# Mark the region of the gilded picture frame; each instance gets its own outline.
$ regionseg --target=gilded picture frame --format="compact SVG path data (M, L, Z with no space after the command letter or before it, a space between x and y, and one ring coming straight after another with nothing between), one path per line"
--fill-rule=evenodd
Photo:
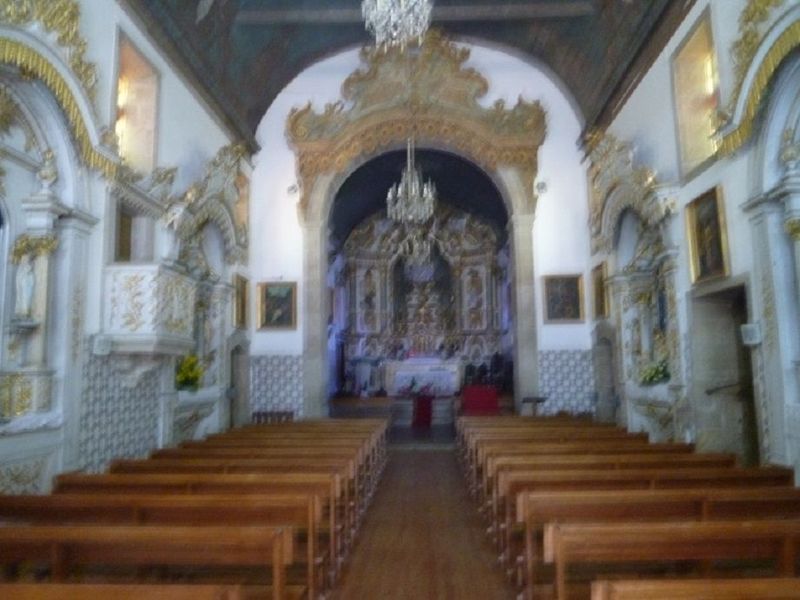
M593 268L591 273L593 301L593 317L597 320L607 318L609 314L609 304L608 289L606 284L607 274L607 266L606 262L602 262Z
M287 330L296 329L297 323L297 282L260 282L258 286L258 330Z
M556 275L544 276L544 322L550 324L557 324L580 323L584 321L583 296L583 276L579 275Z
M244 329L247 327L248 319L248 306L249 302L248 293L248 287L249 283L248 279L236 273L233 280L234 291L233 314L233 323L235 328Z
M726 223L721 188L715 187L705 192L687 204L685 212L687 236L689 247L691 282L695 284L729 276L728 244Z

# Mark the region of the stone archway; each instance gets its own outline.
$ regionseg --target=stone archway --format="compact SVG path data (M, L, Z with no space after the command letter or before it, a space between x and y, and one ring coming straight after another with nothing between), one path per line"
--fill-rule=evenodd
M477 102L487 92L488 83L477 71L463 67L470 53L432 31L418 50L403 54L397 51L383 52L368 48L361 51L365 67L354 72L343 84L343 100L326 106L322 113L315 113L310 105L291 112L287 124L288 136L296 151L301 192L298 209L304 232L304 402L307 415L322 415L325 411L321 402L326 396L327 353L326 342L328 299L323 289L327 265L326 246L329 214L337 188L357 167L383 152L402 147L413 132L418 146L446 150L480 166L494 181L506 205L509 217L509 237L514 258L515 366L515 401L538 392L538 375L534 293L532 232L536 201L533 185L537 172L538 151L546 136L546 113L539 103L520 101L511 109L500 100L487 110Z

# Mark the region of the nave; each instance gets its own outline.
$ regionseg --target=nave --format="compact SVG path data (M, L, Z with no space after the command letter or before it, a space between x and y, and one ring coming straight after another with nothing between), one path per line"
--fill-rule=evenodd
M791 469L771 466L741 467L733 454L696 452L693 444L651 442L647 435L572 416L534 417L459 417L455 449L421 443L387 445L388 421L372 419L309 420L249 426L153 452L146 460L114 460L105 474L59 474L49 496L0 495L0 560L3 566L0 597L45 600L132 598L240 600L246 598L351 600L365 598L596 600L751 600L800 598L800 496Z
M388 463L379 488L364 524L363 531L342 580L341 588L333 594L333 600L347 600L359 598L469 600L501 600L514 598L513 588L504 580L499 569L494 568L494 557L486 541L485 528L469 497L453 451L445 449L427 449L398 444L389 451Z

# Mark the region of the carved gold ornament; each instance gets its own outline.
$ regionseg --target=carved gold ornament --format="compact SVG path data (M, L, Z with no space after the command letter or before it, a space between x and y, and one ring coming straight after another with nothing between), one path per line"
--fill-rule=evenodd
M36 256L52 254L58 248L58 240L56 236L32 236L24 234L17 238L13 248L11 260L13 265L19 264L24 256Z
M21 416L31 411L33 404L33 387L31 381L23 375L16 373L5 375L0 378L0 417L7 419Z
M511 109L501 99L488 109L477 103L488 91L488 81L475 70L463 67L470 54L469 50L455 45L437 31L430 31L417 55L404 54L395 49L384 52L369 46L360 52L364 66L351 74L342 86L342 101L327 105L321 113L315 112L310 104L292 110L287 120L287 134L296 151L301 189L300 212L304 215L313 181L324 173L342 174L356 161L401 145L414 133L417 140L435 146L452 148L489 171L503 165L515 167L521 171L528 189L532 190L537 171L538 150L546 137L546 114L539 101L529 102L519 99Z
M0 494L35 494L42 493L41 484L42 476L44 472L46 464L46 459L40 458L28 462L5 465L0 468Z
M52 93L64 113L76 141L81 158L89 168L100 170L109 178L113 178L119 165L110 155L102 154L93 146L89 132L78 103L70 87L56 68L40 54L25 44L6 38L0 38L0 63L13 65L29 72L37 79L41 80Z
M720 151L721 155L729 155L735 152L745 144L752 134L755 118L761 102L767 92L767 87L778 67L786 56L800 44L800 21L796 21L784 30L765 55L748 89L743 88L746 74L750 69L756 53L763 40L760 31L762 24L768 21L773 11L784 4L784 0L751 0L740 16L740 36L734 44L732 50L735 65L736 83L730 106L736 106L743 94L747 94L745 106L741 121L734 130L724 136L721 142Z
M47 32L56 34L59 45L66 49L70 67L83 86L89 98L94 101L96 97L97 70L95 65L85 60L87 44L79 33L80 9L77 0L0 0L0 21L16 26L27 26L33 23L39 23Z
M785 229L788 235L796 242L800 242L800 218L796 218L790 220L785 223Z

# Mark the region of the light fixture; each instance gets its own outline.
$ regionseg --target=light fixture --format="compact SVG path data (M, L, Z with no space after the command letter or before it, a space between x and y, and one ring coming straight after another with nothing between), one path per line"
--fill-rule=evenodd
M387 194L387 212L389 219L406 224L421 225L428 221L433 215L436 198L436 190L434 184L429 180L423 183L421 174L415 163L415 155L414 140L413 135L407 143L406 165L402 172L400 182L392 185Z
M362 0L362 12L366 28L375 38L376 46L385 51L392 47L399 46L402 50L415 39L420 43L430 24L432 5L431 0Z
M407 143L406 163L399 182L392 185L387 194L387 215L391 220L403 225L406 234L398 247L399 254L404 257L408 266L422 267L430 264L433 237L431 228L427 225L435 213L436 195L435 186L430 180L423 182L422 175L415 162L415 152L413 134Z

